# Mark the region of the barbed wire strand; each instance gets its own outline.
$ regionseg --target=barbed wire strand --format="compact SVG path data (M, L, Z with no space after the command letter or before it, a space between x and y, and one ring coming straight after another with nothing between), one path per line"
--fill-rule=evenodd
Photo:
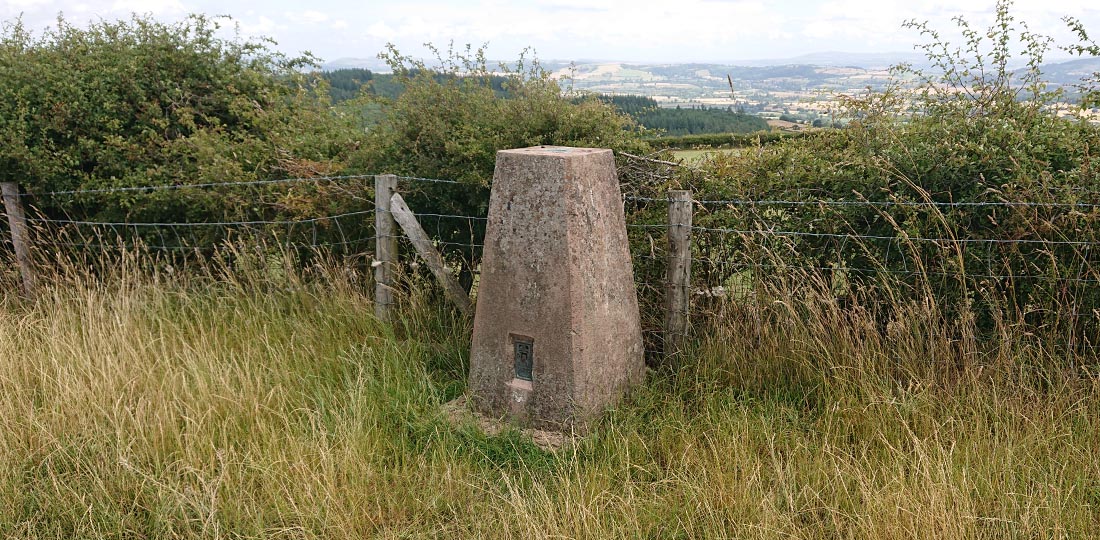
M30 192L21 193L19 197L35 197L94 194L137 192L148 192L168 190L195 189L236 186L251 186L290 183L336 181L356 179L371 179L375 175L342 175L340 176L324 176L245 181L215 182L187 184L172 184L148 186L133 186L55 191L38 193Z
M778 236L809 237L855 239L903 241L908 241L952 244L957 243L967 244L974 243L1007 244L1029 244L1091 246L1100 245L1098 241L1059 240L1037 239L1000 239L978 238L941 238L910 236L906 235L898 236L863 235L859 234L837 233L823 233L800 231L768 230L746 230L691 226L692 231L716 232L730 234ZM681 227L687 224L676 224Z
M280 225L312 223L370 214L375 210L365 210L327 216L294 220L252 220L213 222L112 222L41 218L26 218L28 222L92 226L158 227L177 227L232 226L267 225Z
M1025 244L1091 246L1100 246L1100 241L1032 239L949 238L922 237L905 235L895 236L888 236L845 233L826 233L803 231L796 231L757 229L737 229L708 227L693 225L689 228L694 231L744 235L807 237L871 240L908 241L950 244L954 243ZM683 223L676 224L628 224L626 228L641 229L654 229L661 230L673 227L688 227Z
M68 190L61 190L37 193L33 192L21 192L18 197L52 197L65 195L69 196L95 194L146 192L187 189L201 189L221 187L256 186L289 183L317 182L372 179L380 175L366 174L357 174L353 175L336 175L258 180L194 183L170 184L146 186L129 186ZM400 180L428 183L457 184L463 183L453 180L405 176L396 176Z
M233 241L191 245L161 245L141 243L127 243L115 244L106 242L92 243L86 243L53 241L49 244L55 246L81 248L97 251L124 250L139 250L146 249L154 251L197 251L213 249L233 244ZM364 237L353 240L347 240L336 242L289 242L281 244L286 247L299 248L343 247L373 242L377 237L373 236Z
M894 270L887 268L869 268L838 266L793 265L748 263L740 263L732 261L716 261L712 259L698 258L689 258L694 263L734 267L738 270L729 274L726 279L746 270L787 270L792 271L805 270L858 273L863 274L879 274L883 273L904 276L917 276L926 275L944 277L961 277L1009 280L1020 279L1049 280L1063 282L1100 283L1100 279L1075 278L1050 275L1029 274L999 275L990 273L986 274L979 274L968 272L949 272L906 270ZM668 261L668 257L644 255L634 255L634 258L656 260L662 262ZM663 278L653 280L644 280L644 283L668 285L668 281Z
M447 179L426 178L422 177L402 176L397 176L397 180L402 180L415 182L449 184L463 184L463 182ZM470 184L472 188L474 184Z
M692 200L691 202L701 205L760 206L834 206L903 207L1027 207L1054 208L1100 208L1100 203L1071 203L1016 201L989 201L947 202L929 201L925 202L913 201L873 201L851 200L829 200L825 199L809 200L727 199L729 200ZM672 199L644 197L627 195L623 199L629 201L654 202L676 202Z

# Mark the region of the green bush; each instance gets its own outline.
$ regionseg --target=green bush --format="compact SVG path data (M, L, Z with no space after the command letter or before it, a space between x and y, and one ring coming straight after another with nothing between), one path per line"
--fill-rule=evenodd
M386 117L371 133L356 162L359 167L369 171L446 178L482 186L490 184L497 150L540 145L588 146L640 152L644 147L630 118L594 97L578 100L564 99L559 83L535 61L527 62L522 56L514 66L489 67L481 50L436 52L438 65L430 68L422 61L405 56L392 47L384 56L405 91L388 104Z
M577 100L564 96L558 82L536 62L521 57L514 66L502 65L492 69L487 63L482 50L436 52L437 65L429 68L424 62L407 57L391 47L384 57L390 62L396 81L406 90L387 104L385 117L368 133L367 142L353 160L358 169L369 172L454 180L461 184L412 184L402 187L409 204L416 212L468 216L486 215L490 188L497 150L542 145L557 145L606 148L641 153L646 149L632 120L594 97ZM447 243L478 244L484 233L484 221L453 219L426 223L429 232ZM474 246L460 246L459 253L467 286L481 251Z
M887 91L848 99L845 105L851 123L846 129L819 131L733 155L716 155L700 165L703 170L680 174L674 182L692 188L699 200L882 201L882 205L771 204L719 203L700 205L695 224L723 232L698 231L693 241L701 263L695 267L701 286L712 287L778 279L797 271L818 274L842 296L858 286L865 291L881 288L883 306L896 307L908 301L933 303L951 319L973 318L977 327L990 332L1007 317L1062 343L1090 341L1100 329L1094 311L1100 308L1100 259L1093 244L1100 241L1100 204L1095 163L1100 156L1100 129L1080 120L1058 117L1055 107L1063 95L1044 86L1039 68L1051 43L1012 18L1007 2L1000 2L994 25L979 33L962 18L956 20L968 41L960 49L949 45L923 23L908 24L930 39L924 48L935 67L927 72L901 66L896 84ZM1014 43L1023 43L1025 70L1010 69ZM637 210L642 219L661 220L660 211L643 207Z
M36 194L59 190L204 183L329 174L340 170L347 151L361 142L349 118L343 118L329 107L323 83L301 71L313 63L310 57L291 58L273 51L271 42L220 38L221 19L195 15L179 23L165 24L140 15L120 22L97 21L82 29L59 17L56 27L32 35L19 21L5 24L0 35L0 134L6 142L0 149L0 180L20 182L24 190ZM273 216L294 213L295 201L273 192L223 192L180 190L151 194L97 195L93 197L36 197L31 201L37 210L49 214L119 221L166 221Z

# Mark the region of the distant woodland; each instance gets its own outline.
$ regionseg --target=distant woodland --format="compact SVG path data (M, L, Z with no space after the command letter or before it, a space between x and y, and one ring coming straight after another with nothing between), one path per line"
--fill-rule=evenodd
M661 108L655 100L649 97L628 95L599 95L597 99L614 107L621 112L630 116L640 125L647 129L662 135L674 136L729 133L749 133L769 130L766 121L759 117L729 108L719 109L701 107L687 108ZM392 74L374 73L367 69L342 69L322 73L329 86L329 95L334 103L342 103L364 94L392 99L401 94L402 88ZM500 93L506 93L504 86L506 77L492 77L494 90Z
M625 95L600 96L600 100L608 103L629 116L649 130L659 130L662 134L674 136L723 133L749 133L759 131L767 131L769 127L764 119L728 108L720 109L700 107L686 108L661 108L655 100L649 97Z
M390 98L394 98L401 93L401 86L395 82L393 76L389 74L376 74L367 69L341 69L322 73L324 78L330 86L329 95L334 103L341 103L357 97L365 93Z

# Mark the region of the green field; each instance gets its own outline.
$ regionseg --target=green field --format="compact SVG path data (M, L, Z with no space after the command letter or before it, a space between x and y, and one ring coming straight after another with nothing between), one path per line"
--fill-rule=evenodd
M674 157L688 162L699 161L704 160L708 157L721 154L726 155L738 155L742 149L734 148L728 149L677 149L671 150Z

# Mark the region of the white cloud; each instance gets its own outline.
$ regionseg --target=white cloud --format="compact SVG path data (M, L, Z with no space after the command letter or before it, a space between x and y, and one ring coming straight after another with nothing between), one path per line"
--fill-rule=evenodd
M42 9L53 4L54 0L3 0L4 11L9 13L13 11L17 13L22 11Z
M275 31L287 27L276 24L274 20L262 15L251 22L242 20L238 22L241 33L247 36L271 36Z
M183 14L188 11L179 0L115 0L110 9L113 12L126 13L151 13L158 16Z
M384 22L377 22L367 27L365 31L366 35L370 37L385 41L392 41L398 37L398 32L394 29Z
M492 54L507 56L527 45L533 45L543 57L575 57L664 58L683 57L688 59L719 55L731 58L740 55L735 44L754 39L765 40L791 36L788 18L769 4L756 0L721 1L717 0L641 1L635 0L544 0L526 3L480 0L460 5L455 2L429 1L406 6L389 6L374 14L378 19L366 31L367 35L413 47L427 41L442 45L451 41L479 45L486 42L493 46Z
M287 18L295 21L299 21L313 24L326 22L330 18L327 14L319 11L311 10L307 10L302 12L290 12L286 14Z
M306 3L281 0L0 0L0 11L6 20L24 14L28 27L42 27L51 23L57 11L65 11L73 23L100 17L108 19L124 17L130 12L149 13L168 22L191 12L233 15L245 34L271 36L289 53L310 48L325 57L372 56L387 42L394 42L409 54L422 54L421 43L490 45L489 54L495 58L511 58L526 46L534 46L542 58L595 58L666 61L721 60L782 57L824 50L870 51L907 51L922 38L899 27L905 19L930 20L933 27L949 32L955 29L949 18L960 13L982 30L990 21L995 0L674 0L367 0L316 0ZM1100 5L1094 0L1017 0L1011 11L1038 32L1053 34L1070 41L1060 15L1078 16L1095 33L1100 35Z

